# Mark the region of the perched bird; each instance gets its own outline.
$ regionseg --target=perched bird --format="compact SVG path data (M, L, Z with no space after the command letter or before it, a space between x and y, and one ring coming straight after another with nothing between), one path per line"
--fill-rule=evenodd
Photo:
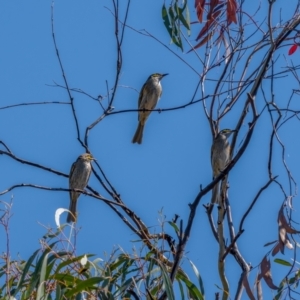
M214 140L211 149L211 161L213 173L213 177L214 179L220 175L220 174L226 167L229 162L230 156L230 145L228 139L228 138L231 134L232 133L236 131L237 130L223 129L218 134ZM219 193L220 186L219 182L214 186L212 194L212 203L219 203L218 195Z
M149 77L143 86L140 92L138 103L138 109L153 110L158 102L158 101L161 96L162 92L162 88L160 80L165 76L169 74L162 74L156 73L149 76ZM143 132L146 121L152 111L139 111L138 120L139 121L137 129L131 143L136 143L141 144L142 142Z
M88 153L84 153L77 158L76 162L73 163L70 171L69 180L69 189L77 189L84 190L88 183L92 168L91 163L94 159L92 155ZM80 192L70 191L70 202L69 211L67 219L67 222L76 222L77 216L76 208L77 200L81 193Z

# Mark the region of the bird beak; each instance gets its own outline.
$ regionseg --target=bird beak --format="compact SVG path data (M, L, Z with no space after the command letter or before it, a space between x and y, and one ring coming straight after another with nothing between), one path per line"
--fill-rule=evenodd
M167 72L166 74L162 74L161 76L163 77L169 75Z

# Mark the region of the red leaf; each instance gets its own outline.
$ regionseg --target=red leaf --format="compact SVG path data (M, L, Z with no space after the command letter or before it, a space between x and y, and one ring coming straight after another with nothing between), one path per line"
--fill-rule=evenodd
M275 256L280 250L282 254L283 252L284 254L284 244L280 241L279 241L272 251L272 256Z
M201 24L203 19L203 14L204 10L205 0L195 0L195 7L198 19Z
M227 3L227 17L228 25L232 23L232 22L236 24L237 23L236 14L237 7L236 0L228 0Z
M215 9L219 3L219 0L210 0L210 7L207 17L208 20L210 20Z
M267 258L266 255L261 262L260 267L261 271L260 278L263 277L267 285L272 289L277 290L278 288L273 282L271 272L271 266L270 262Z
M213 36L213 32L210 32L207 36L202 39L197 45L193 46L194 47L187 52L188 53L192 52L191 51L196 49L207 43L212 37Z
M263 261L262 259L260 267L261 271L261 276L259 276L259 279L269 272L271 267L270 262L267 257L268 256L264 256Z
M293 234L300 233L300 232L292 228L291 228L286 219L284 215L283 206L284 205L282 205L278 215L278 222L279 226L281 226L285 229L287 233ZM295 52L295 49L293 52L291 50L292 48L290 50L291 54ZM296 48L299 46L295 45L293 47L296 46Z
M288 55L292 55L297 49L298 47L299 46L295 44L293 45L292 46L289 50Z
M205 25L200 32L196 39L197 40L198 40L206 34L210 29L213 30L212 28L217 24L214 18L210 18L212 19L208 19ZM216 17L222 12L220 11L219 11L215 13L216 15ZM210 34L209 32L208 34Z

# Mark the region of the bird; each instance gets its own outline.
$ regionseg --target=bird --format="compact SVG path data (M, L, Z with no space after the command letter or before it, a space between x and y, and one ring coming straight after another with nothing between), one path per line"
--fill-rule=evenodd
M228 138L232 133L236 131L237 130L226 129L222 129L217 135L213 142L211 149L211 162L213 173L213 177L214 179L220 175L222 171L226 168L229 162L230 156L230 145L228 139ZM215 203L219 203L218 195L219 191L220 182L218 182L214 187L212 193L212 198L211 202L214 204Z
M69 189L71 189L70 194L70 201L69 212L67 218L68 223L77 221L77 214L76 209L77 201L81 193L79 192L72 191L72 189L77 189L84 190L88 183L91 173L92 169L91 162L96 159L89 153L85 153L80 155L77 159L72 165L69 176Z
M161 96L162 92L162 87L160 82L162 78L169 74L163 74L155 73L150 75L147 80L144 84L140 92L138 102L138 109L143 111L138 111L138 126L131 143L135 143L142 144L143 133L144 127L148 117L157 104Z

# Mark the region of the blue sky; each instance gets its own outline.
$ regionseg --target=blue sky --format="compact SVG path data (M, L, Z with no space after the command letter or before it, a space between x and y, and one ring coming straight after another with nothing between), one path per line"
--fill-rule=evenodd
M189 206L199 191L201 183L204 187L211 181L210 150L212 139L208 123L201 103L183 109L151 114L146 126L142 145L132 145L131 140L137 125L137 112L130 112L108 116L90 132L89 143L91 151L128 207L136 212L154 232L160 231L161 211L167 222L177 214L182 218L185 227L189 213ZM2 92L0 108L13 104L37 102L69 102L66 90L53 85L64 85L51 34L51 1L7 1L1 3L0 16L0 37L2 42L0 79ZM54 5L54 21L56 40L68 82L70 87L80 89L93 96L106 95L106 81L112 89L116 72L116 46L111 1L56 1ZM0 110L0 140L4 141L16 156L69 174L71 165L84 150L76 139L75 124L70 106L62 104L24 106ZM114 104L115 110L133 109L137 107L138 92L151 73L170 73L162 81L163 93L157 108L169 108L184 104L190 101L199 79L195 72L155 40L128 28L125 33L123 49L123 66L116 98ZM0 196L0 200L8 202L13 199L12 217L10 223L10 244L12 258L19 256L25 259L39 246L39 240L48 226L55 228L54 215L57 208L69 206L69 196L67 192L52 192L28 188L20 188ZM77 225L80 230L77 241L77 254L92 253L101 258L119 245L128 252L141 245L131 241L138 239L106 204L86 196L81 196L78 205L79 216ZM237 225L259 189L268 180L267 163L269 136L272 129L269 118L265 114L257 124L257 129L245 154L230 173L230 196L234 221ZM239 240L239 247L246 260L256 267L269 249L262 246L277 238L277 214L284 198L278 187L273 185L262 196L245 222L245 232ZM217 273L217 259L218 247L212 236L205 211L202 205L210 202L210 193L200 202L186 253L198 268L203 278L207 299L211 299L220 284ZM183 53L173 45L169 45L169 37L161 18L162 1L144 1L133 1L127 24L137 30L147 30L193 66L198 72L202 72L201 65L195 55ZM20 164L1 154L0 192L15 184L26 183L59 188L68 188L68 179L30 166ZM299 123L294 119L279 131L280 137L286 146L285 158L296 180L299 181L299 142L297 138ZM82 138L86 127L96 120L103 112L97 102L79 93L73 93ZM298 83L284 77L276 88L275 102L280 106L285 104L292 89L298 89ZM226 261L229 279L234 293L241 271L230 255ZM275 148L274 175L278 175L286 189L288 184L281 160L281 150L278 144ZM238 106L221 121L221 128L234 128L239 117ZM91 176L89 184L103 195L107 196L95 177ZM278 68L285 67L283 56L289 51L287 46L279 51L281 62ZM190 40L193 45L201 25L194 25ZM242 142L249 126L245 123L240 131L238 143ZM266 13L266 4L262 3L261 12L254 17L259 21ZM278 19L280 4L276 1L274 22ZM257 105L260 110L264 106L264 100L258 98ZM294 203L296 216L300 212L296 197ZM292 14L286 7L282 13L285 18ZM217 79L222 70L221 66L213 72ZM283 273L279 274L273 277L277 285ZM191 21L195 20L194 10L190 5ZM1 227L0 239L4 241L5 233ZM257 268L250 277L252 284L257 272ZM172 229L166 225L165 230L173 235ZM4 243L0 242L1 253L5 251ZM286 260L294 255L287 251ZM213 85L206 87L208 95ZM297 103L293 100L292 107L297 108ZM297 54L287 60L299 58ZM256 57L253 64L258 65ZM186 44L185 52L190 48Z

